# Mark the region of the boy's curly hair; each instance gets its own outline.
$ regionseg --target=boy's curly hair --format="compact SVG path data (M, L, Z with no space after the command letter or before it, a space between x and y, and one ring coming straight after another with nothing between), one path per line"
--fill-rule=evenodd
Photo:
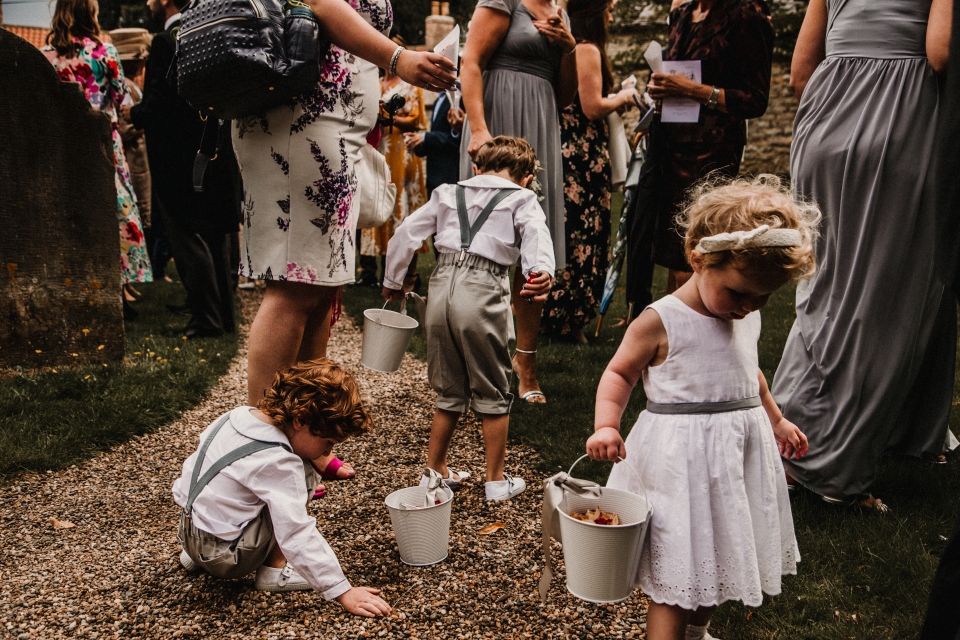
M764 225L774 228L798 229L803 240L799 246L787 247L753 247L702 254L704 266L720 268L729 265L737 269L771 280L798 280L811 276L815 270L814 244L821 213L815 204L795 198L776 175L762 174L751 180L709 176L689 190L683 211L676 218L677 227L685 230L685 254L689 262L692 252L703 238L726 232L748 231Z
M480 147L476 154L474 161L479 172L497 172L507 168L512 178L517 181L528 175L535 175L540 169L533 147L525 139L506 136L497 136Z
M358 387L353 377L335 363L325 358L319 358L314 360L299 362L278 372L271 387L265 391L264 398L259 401L258 408L271 419L281 425L290 426L297 419L308 426L312 434L339 442L367 431L372 425L372 421L362 404Z

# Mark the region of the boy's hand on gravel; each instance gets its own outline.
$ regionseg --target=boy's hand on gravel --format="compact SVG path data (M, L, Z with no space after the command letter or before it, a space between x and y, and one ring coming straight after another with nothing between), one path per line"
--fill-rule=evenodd
M536 301L541 302L545 301L552 285L551 278L548 273L544 271L536 272L531 271L530 275L520 292L520 296L530 302Z
M345 609L353 614L366 617L375 617L384 615L388 615L392 612L392 608L379 596L380 590L367 587L354 587L336 598Z
M606 427L597 430L588 440L586 446L586 452L589 457L596 460L610 460L617 461L621 458L626 458L626 452L624 443L618 429L611 427Z
M399 299L403 297L404 293L400 290L383 287L381 294L384 299L391 302Z

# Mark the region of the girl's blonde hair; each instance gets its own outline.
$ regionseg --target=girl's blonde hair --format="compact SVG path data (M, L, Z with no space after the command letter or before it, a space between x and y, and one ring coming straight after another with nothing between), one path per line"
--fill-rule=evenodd
M685 254L689 262L692 252L702 239L726 232L749 231L766 224L771 228L798 229L802 239L800 246L784 247L751 247L702 254L703 266L720 268L728 266L767 278L797 280L808 277L815 272L814 244L821 213L815 204L796 199L776 175L762 174L751 180L741 178L733 180L709 176L689 190L684 210L675 218L678 227L685 230Z

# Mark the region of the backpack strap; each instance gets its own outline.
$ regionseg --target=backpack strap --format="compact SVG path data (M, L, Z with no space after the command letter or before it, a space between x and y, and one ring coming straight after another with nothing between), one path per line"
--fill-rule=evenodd
M215 116L211 114L207 116L204 128L199 149L194 159L193 172L193 184L195 192L201 193L204 189L203 182L206 169L209 162L217 157L219 132L222 121Z
M229 418L229 412L219 420L211 433L203 443L200 449L193 469L187 503L184 508L185 513L191 513L193 504L200 493L213 478L224 468L238 460L265 449L282 446L280 443L259 441L254 440L228 453L218 460L198 479L200 468L205 456L207 449L221 428Z
M515 191L519 191L521 187L508 187L499 189L485 206L475 221L473 225L469 225L465 197L465 187L458 184L456 189L458 214L460 226L461 244L461 249L458 261L458 266L462 263L467 251L476 235L496 206Z

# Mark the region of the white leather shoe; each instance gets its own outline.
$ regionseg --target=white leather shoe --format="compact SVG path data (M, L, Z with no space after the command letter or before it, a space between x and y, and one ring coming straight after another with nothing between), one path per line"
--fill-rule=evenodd
M262 565L257 569L255 579L255 587L257 591L278 592L310 590L313 589L308 582L294 570L288 562L282 569Z
M508 474L504 473L505 480L488 482L485 483L485 492L487 501L497 501L510 499L518 495L524 491L526 487L525 481L520 478L514 478Z
M182 550L179 559L180 563L185 570L189 573L197 573L201 568L193 560L188 554L185 550Z
M451 490L455 490L459 488L462 481L470 477L470 473L466 471L456 470L448 467L448 477L443 480L449 486ZM425 475L421 475L419 486L424 487L429 485L429 478ZM458 478L453 478L455 474Z

